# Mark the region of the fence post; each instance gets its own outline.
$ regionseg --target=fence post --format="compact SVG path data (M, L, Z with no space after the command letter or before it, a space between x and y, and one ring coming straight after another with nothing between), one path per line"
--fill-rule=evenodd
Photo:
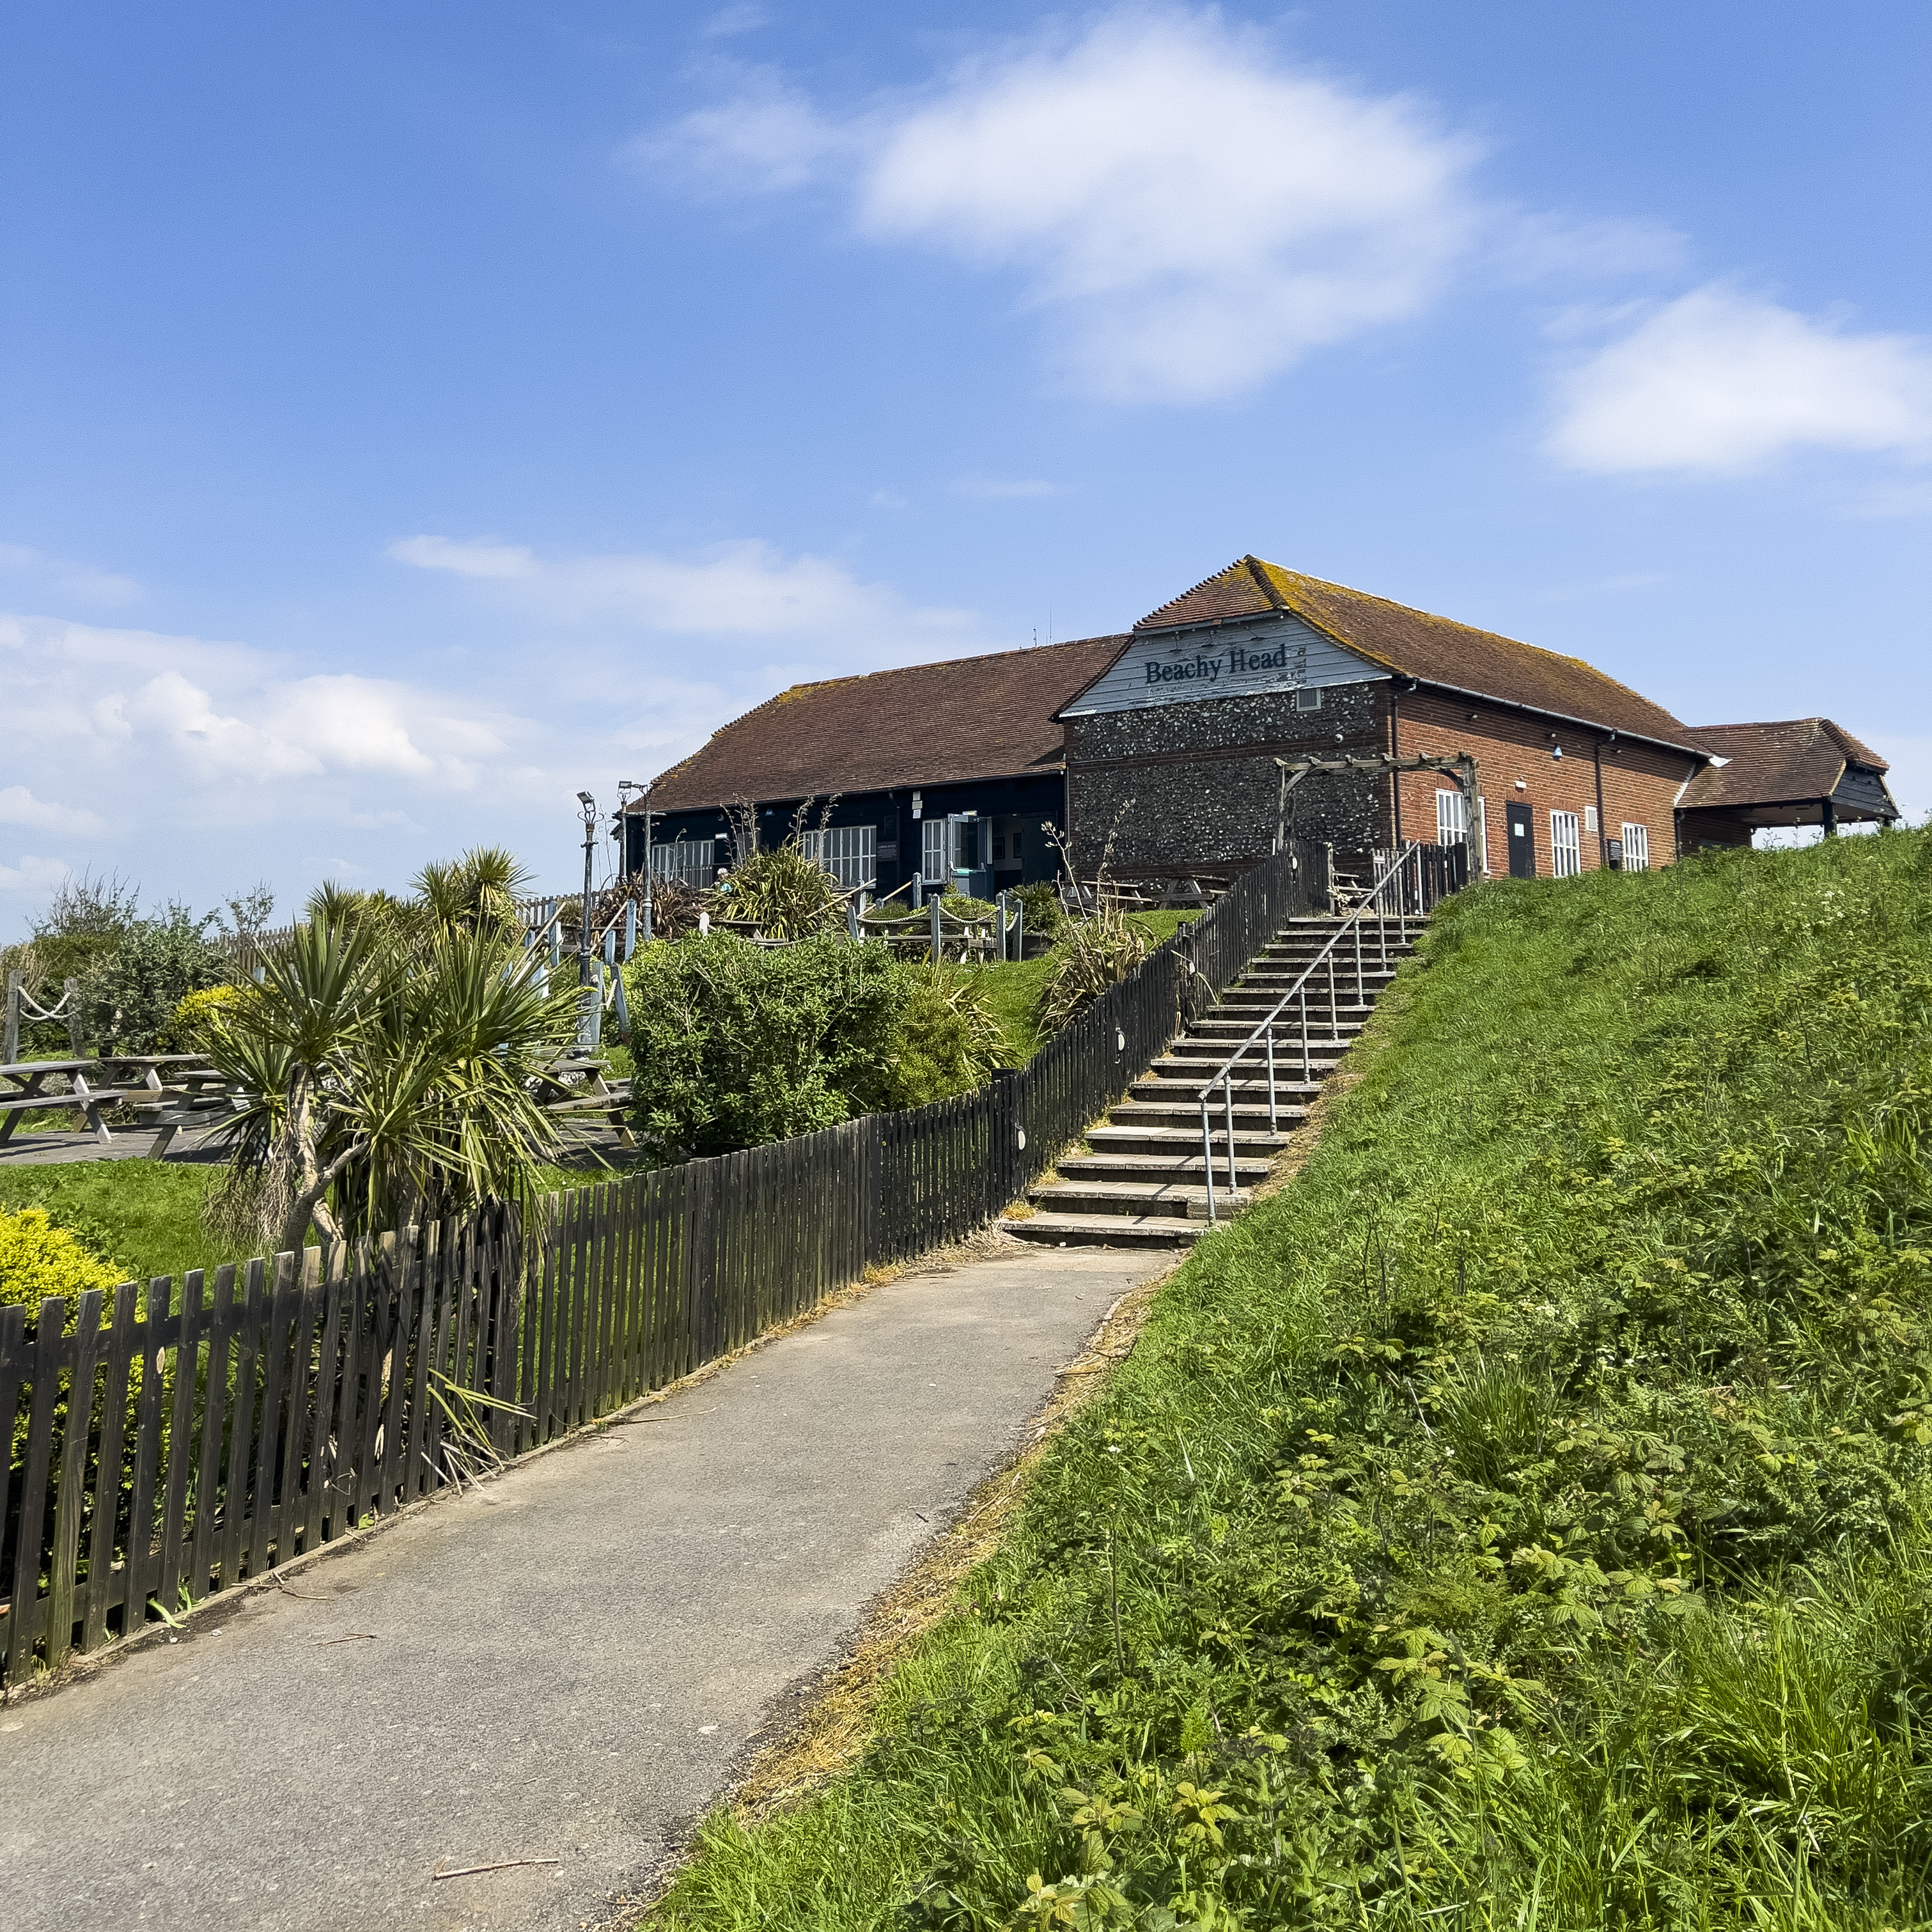
M996 924L999 940L998 956L998 963L1007 963L1008 928L1007 893L1003 890L996 896Z
M23 994L24 972L19 969L9 970L7 976L4 1047L0 1048L0 1064L12 1064L18 1062L21 1000Z
M72 1057L80 1058L83 1052L82 1024L78 1000L78 979L70 976L64 981L63 1000L67 1008L68 1028Z
M930 902L932 960L934 965L940 964L942 958L941 918L941 899L936 897Z
M1000 1198L994 1211L1013 1201L1024 1191L1027 1168L1024 1153L1027 1145L1024 1070L999 1069L992 1072L992 1130L997 1144L995 1171Z
M861 1266L877 1266L884 1261L882 1202L884 1123L880 1114L865 1115L859 1124L861 1133L858 1177L860 1191Z

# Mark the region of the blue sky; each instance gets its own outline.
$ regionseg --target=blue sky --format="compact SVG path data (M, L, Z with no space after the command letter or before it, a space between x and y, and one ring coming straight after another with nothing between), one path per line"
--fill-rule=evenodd
M202 907L262 877L290 904L323 877L388 886L470 842L506 842L550 884L572 874L577 792L657 771L726 719L793 680L1118 628L1245 551L1588 658L1695 724L1826 712L1886 752L1908 810L1932 809L1925 562L1932 526L1932 171L1927 166L1932 13L1923 6L1322 4L1293 10L393 4L14 6L0 94L0 937L19 933L67 869L110 870Z

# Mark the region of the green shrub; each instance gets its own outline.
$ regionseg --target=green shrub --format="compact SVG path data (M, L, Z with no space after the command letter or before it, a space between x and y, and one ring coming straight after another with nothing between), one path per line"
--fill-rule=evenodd
M86 1289L112 1289L124 1279L119 1270L92 1256L74 1234L53 1224L44 1208L28 1208L14 1213L0 1210L0 1304L23 1304L32 1311L46 1297L62 1297L71 1304Z
M983 1085L995 1066L1015 1064L1015 1057L1000 1022L988 1000L982 971L922 962L913 964L895 1046L893 1105L901 1107L916 1106Z
M1116 907L1104 904L1092 918L1067 924L1052 950L1048 978L1040 992L1036 1017L1040 1031L1049 1035L1058 1032L1081 1014L1107 988L1121 982L1146 958L1151 948L1148 934Z
M1038 881L1022 885L1016 892L1024 908L1027 934L1051 942L1068 923L1054 884L1047 881Z
M210 1042L209 1023L219 1014L246 996L248 988L230 983L204 987L186 994L178 1003L160 1036L164 1050L172 1052L206 1052Z
M224 982L231 969L227 956L207 937L214 914L196 921L186 908L175 904L158 917L138 921L122 933L112 951L99 956L82 976L80 989L85 1033L102 1051L146 1054L158 1051L184 996Z
M818 1130L869 1112L896 1110L975 1088L1008 1052L1005 1036L970 973L896 959L886 946L822 933L785 947L762 948L729 933L710 933L642 949L625 970L632 1020L634 1119L642 1136L664 1159L713 1155Z
M812 1131L895 1104L895 1046L908 988L908 971L882 946L823 934L782 948L764 949L729 933L712 933L643 948L626 969L633 1030L634 1117L640 1132L664 1156L709 1156Z

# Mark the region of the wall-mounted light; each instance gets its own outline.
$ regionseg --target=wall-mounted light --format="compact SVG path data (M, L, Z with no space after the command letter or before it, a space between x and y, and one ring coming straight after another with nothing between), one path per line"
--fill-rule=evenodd
M1560 744L1553 747L1552 752L1552 760L1560 762L1564 758L1563 750Z

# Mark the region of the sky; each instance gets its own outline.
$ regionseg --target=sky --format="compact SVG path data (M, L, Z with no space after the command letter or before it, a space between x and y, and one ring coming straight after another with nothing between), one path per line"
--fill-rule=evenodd
M1919 0L1816 5L1364 0L1297 8L694 6L342 0L316 8L14 3L0 22L0 940L22 934L65 876L108 874L202 911L265 879L286 914L320 880L400 888L424 862L502 842L553 889L578 875L580 789L604 806L790 682L1119 630L1245 552L1588 659L1695 724L1826 713L1881 751L1911 817L1932 810L1932 690L1925 587L1932 540L1932 11Z

